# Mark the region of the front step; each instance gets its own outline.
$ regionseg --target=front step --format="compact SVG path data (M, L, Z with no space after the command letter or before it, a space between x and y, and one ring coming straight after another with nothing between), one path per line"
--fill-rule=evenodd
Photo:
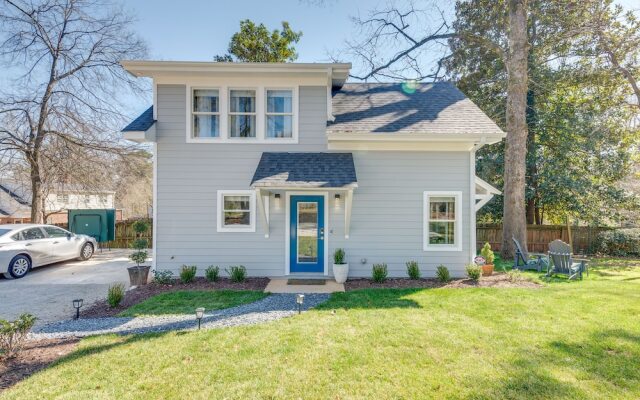
M311 282L305 282L305 284L288 284L290 280L296 281L295 279L283 278L272 278L266 287L264 291L272 293L324 293L343 292L345 291L344 284L339 284L331 279L322 279L325 280L324 284L306 284ZM310 281L313 279L305 278L304 281Z

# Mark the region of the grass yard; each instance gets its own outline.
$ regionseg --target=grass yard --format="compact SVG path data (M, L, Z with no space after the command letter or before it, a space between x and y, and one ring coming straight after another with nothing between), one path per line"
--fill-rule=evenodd
M269 294L257 291L215 290L217 291L180 291L161 293L131 307L119 314L119 316L132 317L146 315L189 314L194 313L196 307L203 307L208 311L232 307L256 301L265 297Z
M442 398L467 399L625 399L640 399L640 323L640 262L605 259L591 269L591 276L583 281L566 283L554 280L540 289L438 289L366 290L337 294L320 309L264 325L185 333L173 333L123 337L105 336L83 339L79 350L0 395L0 399L72 399L195 398L333 399Z

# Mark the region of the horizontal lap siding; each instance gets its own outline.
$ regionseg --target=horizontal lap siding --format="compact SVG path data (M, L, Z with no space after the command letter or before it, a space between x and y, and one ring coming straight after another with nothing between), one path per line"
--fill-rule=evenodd
M330 243L331 248L344 247L350 267L350 276L370 276L373 263L387 263L390 276L406 276L406 261L417 260L424 276L434 276L438 265L445 264L454 276L464 276L464 265L469 261L469 202L470 194L469 167L469 152L353 152L359 186L354 192L350 238L344 239L344 217L342 213L331 220L339 229L335 230ZM423 252L423 191L462 191L462 252ZM366 259L366 263L362 264L361 259Z
M265 238L262 220L259 214L256 219L256 233L220 233L216 232L217 204L217 191L225 189L248 189L253 174L263 151L327 151L325 130L326 118L326 87L299 87L299 145L245 144L214 144L186 143L186 88L182 85L158 85L158 112L157 135L158 139L157 260L157 269L170 269L177 272L182 264L195 264L201 269L213 264L223 268L237 264L245 265L250 276L271 276L284 274L285 234L284 197L281 209L276 210L273 198L270 204L270 238Z

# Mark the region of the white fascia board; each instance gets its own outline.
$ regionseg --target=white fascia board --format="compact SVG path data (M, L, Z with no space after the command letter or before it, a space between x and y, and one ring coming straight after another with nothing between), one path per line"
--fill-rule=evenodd
M359 132L328 132L327 137L329 142L345 141L396 142L472 142L476 143L481 141L485 144L492 144L501 141L506 135L493 135L466 133L467 134L434 134L412 133L381 133Z
M138 143L150 143L156 141L156 127L155 123L146 131L127 131L123 132L123 139L131 141Z

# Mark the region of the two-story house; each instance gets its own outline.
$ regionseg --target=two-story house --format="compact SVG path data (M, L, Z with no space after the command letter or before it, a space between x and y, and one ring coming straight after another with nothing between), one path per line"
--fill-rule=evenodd
M125 139L154 144L154 268L177 271L183 263L200 267L244 265L251 276L331 276L331 255L336 248L345 248L350 276L370 276L373 263L387 263L390 276L406 276L405 262L417 260L424 276L433 276L438 265L446 265L454 276L461 276L476 253L475 214L498 191L475 176L475 152L483 145L499 142L506 134L451 83L346 83L351 64L171 62L167 61L125 61L121 63L133 76L153 78L153 105L123 130Z

